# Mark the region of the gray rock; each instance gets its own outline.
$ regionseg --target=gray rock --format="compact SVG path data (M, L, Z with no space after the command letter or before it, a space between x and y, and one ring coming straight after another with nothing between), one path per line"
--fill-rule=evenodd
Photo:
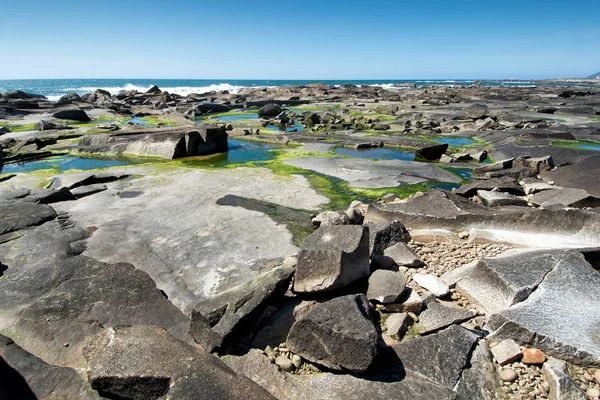
M411 239L410 235L403 224L396 220L395 221L371 224L365 224L369 228L370 254L373 255L383 255L385 250L389 247L401 242L406 243L410 241Z
M523 198L512 195L512 194L495 191L478 190L477 195L485 205L490 207L509 206L527 206L527 201Z
M503 340L497 345L491 349L493 355L496 362L500 365L504 365L519 360L522 356L521 348L517 343L512 340Z
M53 208L47 205L21 201L11 203L4 203L0 202L0 235L39 225L47 221L53 220L57 216Z
M275 117L281 114L282 110L281 106L277 104L271 103L272 104L267 104L260 108L258 113L259 117Z
M550 384L549 400L585 400L588 398L586 395L567 373L567 365L564 361L552 358L549 358L544 364L542 368L542 373L546 382Z
M200 301L196 306L191 316L192 322L190 332L195 341L201 345L206 351L212 352L216 349L222 349L233 342L233 340L247 334L254 326L247 326L256 322L269 300L277 296L281 296L288 288L294 271L293 267L280 266L258 277L251 281L220 293L215 297Z
M549 156L531 158L527 158L523 160L523 165L531 169L533 173L538 174L542 172L549 171L555 168L554 162L551 156L547 155Z
M90 121L89 117L85 111L81 109L66 109L57 112L53 114L53 118L62 119L84 122Z
M366 371L373 361L377 352L377 341L378 335L372 320L373 317L365 295L346 295L317 305L303 318L294 323L287 338L287 345L290 350L308 360L334 370L347 370L355 372L361 372Z
M100 399L99 394L89 388L88 382L73 368L61 367L48 364L39 358L27 352L20 347L10 338L0 335L0 398L9 400L14 399Z
M473 104L464 110L465 112L469 117L470 118L475 120L485 118L489 116L490 116L490 112L486 104Z
M441 332L397 344L392 347L402 364L407 376L420 379L426 379L443 386L453 388L458 381L464 368L467 364L473 347L477 341L476 335L461 327L454 325Z
M349 223L354 225L358 225L362 224L364 220L364 216L361 210L361 205L363 204L359 201L353 201L350 205L348 209L347 208L346 213L349 219Z
M501 160L491 164L483 165L473 169L473 175L480 175L489 172L493 172L508 169L513 167L514 158L508 158L510 159Z
M512 178L516 180L521 180L525 178L533 177L536 175L531 169L527 168L518 168L514 168L504 169L502 170L482 173L478 173L475 168L472 173L473 178L480 179L489 179L505 177Z
M387 304L380 304L376 306L380 309L385 312L411 312L416 314L420 313L423 307L424 303L422 298L416 291L409 287L407 287L404 291L401 297L397 303Z
M71 192L77 199L97 193L108 189L107 188L105 184L99 183L100 184L96 184L85 186L81 186L71 190Z
M175 338L158 326L139 326L109 328L88 339L83 353L87 361L87 370L89 379L93 388L114 397L134 399L156 399L166 396L179 399L196 399L200 398L221 399L243 398L248 399L273 399L268 392L244 376L238 375L226 366L222 361L208 353Z
M439 160L442 156L446 152L448 148L448 143L439 144L423 147L418 149L415 153L415 159L420 159L432 161Z
M312 219L312 224L315 229L320 227L322 225L350 225L350 219L347 213L343 212L335 211L326 211L317 215L316 217Z
M515 195L521 195L525 194L522 187L519 185L515 179L507 177L502 177L488 180L472 180L454 191L454 193L469 198L477 194L477 191L482 190L495 190L508 193Z
M305 239L299 252L294 283L294 292L320 292L343 287L359 279L367 277L370 273L369 258L369 228L365 226L345 225L332 225L330 226L323 226Z
M420 314L417 326L418 329L421 334L425 334L445 328L453 324L457 324L463 322L476 316L476 313L468 310L452 307L448 307L440 304L434 301L434 302L428 304L427 309Z
M600 198L591 195L583 189L567 188L561 189L546 190L533 195L530 199L531 203L538 206L547 207L556 204L561 204L566 206L579 208L590 207L596 207L600 206Z
M423 262L416 253L409 248L405 243L401 242L385 249L384 254L386 256L391 257L398 266L415 267L419 267L425 264Z
M394 335L401 339L412 322L412 318L406 313L393 313L386 318L385 325L388 335Z
M399 299L405 288L407 279L407 276L400 272L384 270L376 270L371 275L368 282L367 298L371 301L384 304L393 303Z
M295 368L295 367L291 360L283 354L281 354L276 358L275 362L276 364L282 371L287 372L292 372Z
M481 162L485 161L487 159L488 155L487 151L483 150L481 151L479 151L470 153L471 158L476 161Z
M548 181L554 181L557 186L566 187L577 188L585 190L593 196L600 197L600 155L596 155L588 157L573 164L557 168L551 171L541 173L542 178Z
M488 400L495 400L499 398L501 394L501 387L497 372L491 360L489 351L485 341L480 339L474 350L469 363L463 371L460 379L455 388L458 400L469 400L473 399Z
M36 129L40 131L55 130L61 130L70 129L72 128L61 124L57 124L49 121L44 120L40 120L40 122L35 124L34 125L34 129Z
M529 178L521 181L519 183L523 188L524 192L528 195L537 193L542 191L547 190L557 189L557 187L549 184L542 180L537 179L533 178Z
M509 308L492 315L487 323L491 333L489 337L495 339L512 339L521 344L538 348L548 355L578 364L600 366L600 344L597 339L597 328L600 323L599 315L597 311L600 307L600 293L596 290L600 285L600 276L586 260L582 254L577 252L566 252L551 265L550 271L538 278L539 283L527 298ZM530 263L523 260L521 265L525 264L531 267ZM566 325L564 321L569 321Z

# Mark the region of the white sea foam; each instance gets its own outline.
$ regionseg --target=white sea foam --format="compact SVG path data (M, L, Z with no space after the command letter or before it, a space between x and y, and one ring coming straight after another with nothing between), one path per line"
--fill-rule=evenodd
M187 86L164 87L160 87L161 90L184 96L194 93L199 93L197 94L206 93L212 91L221 91L226 90L234 94L245 88L245 86L236 86L226 83L220 84L212 84L208 86L193 87ZM91 86L83 87L61 89L64 93L75 92L81 95L88 93L92 93L99 89L105 90L109 92L113 95L122 92L135 90L139 92L144 92L150 89L153 86L140 86L128 83L124 86L114 87L89 87ZM47 96L50 97L58 97L56 96Z
M47 99L54 102L58 101L63 95L46 95Z

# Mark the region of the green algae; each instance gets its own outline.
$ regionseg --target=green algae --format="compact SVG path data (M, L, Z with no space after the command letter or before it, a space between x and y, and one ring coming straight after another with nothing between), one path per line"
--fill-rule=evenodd
M174 121L161 116L151 115L147 115L149 116L140 117L139 119L151 125L162 126L175 126L178 124Z
M18 132L31 131L35 130L35 123L25 124L15 124L8 122L0 122L0 128L4 127L8 128L10 132Z

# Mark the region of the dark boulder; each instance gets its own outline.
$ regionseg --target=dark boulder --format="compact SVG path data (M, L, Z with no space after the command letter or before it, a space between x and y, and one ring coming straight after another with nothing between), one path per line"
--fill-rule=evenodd
M445 143L443 144L439 144L423 147L419 149L415 153L415 159L419 159L431 161L439 160L444 154L447 150L449 145Z
M281 113L282 112L282 108L281 106L277 104L271 103L272 104L267 104L260 108L258 113L259 117L269 117L267 118L275 117Z
M161 94L162 92L158 86L156 85L154 85L144 93L149 94Z
M57 112L53 114L53 117L60 119L73 120L75 121L86 122L91 120L85 111L81 109L68 109L62 110Z
M34 94L27 93L23 91L19 90L17 90L5 94L4 97L8 99L12 99L29 100L33 99L40 100L44 100L48 99L45 96Z
M359 279L367 277L370 273L369 260L369 228L364 226L348 225L327 225L321 227L305 239L299 252L294 285L294 292L321 292L343 287Z
M467 114L469 118L476 120L478 119L482 119L490 116L490 113L488 107L484 104L474 104L469 107L465 109L465 113Z
M63 96L56 102L56 106L71 104L74 102L79 102L83 100L81 98L77 93L73 92Z
M373 322L373 316L365 296L361 294L339 297L317 305L308 312L306 316L295 322L290 331L287 338L287 346L293 353L297 354L310 361L334 370L361 372L367 370L372 363L377 353L377 341L378 335Z

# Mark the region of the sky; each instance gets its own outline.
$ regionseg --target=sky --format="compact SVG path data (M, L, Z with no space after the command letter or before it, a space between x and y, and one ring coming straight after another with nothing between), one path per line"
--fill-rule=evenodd
M533 79L563 77L585 77L600 70L600 8L597 0L505 0L411 0L370 0L278 0L174 0L170 1L138 0L0 0L0 79L71 78L292 79Z

